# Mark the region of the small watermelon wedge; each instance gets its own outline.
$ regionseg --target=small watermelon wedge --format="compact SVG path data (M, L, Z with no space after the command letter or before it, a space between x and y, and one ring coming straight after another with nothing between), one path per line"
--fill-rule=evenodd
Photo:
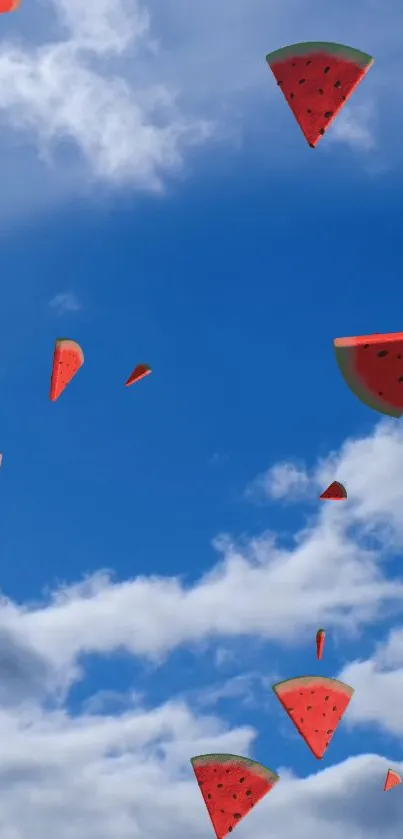
M388 791L402 783L402 779L399 773L395 770L389 769L386 776L384 788L384 791Z
M320 496L320 499L325 500L343 500L347 499L347 492L343 484L337 481L333 481L327 488Z
M268 54L266 60L276 79L309 145L314 148L360 82L375 61L370 55L348 46L329 42L305 42L287 46Z
M82 349L78 343L69 339L58 339L55 344L50 392L50 397L51 401L56 401L84 363L84 354Z
M386 415L398 418L403 415L403 332L398 333L376 334L334 339L334 346L336 359L342 374L348 386L359 399L374 410Z
M152 372L151 368L146 364L138 364L135 368L130 376L126 382L126 386L130 386L135 383L139 381L143 378L148 375Z
M257 762L245 757L229 754L206 754L191 758L191 762L195 775L215 832L218 839L224 839L264 796L270 792L273 787L279 780L279 776L270 769Z
M349 704L354 692L353 688L337 680L326 677L310 676L304 676L281 682L273 686L273 691L294 723L297 729L317 759L322 759L341 720Z
M318 629L316 636L316 640L317 656L318 660L321 660L323 656L325 641L326 637L326 633L324 629Z

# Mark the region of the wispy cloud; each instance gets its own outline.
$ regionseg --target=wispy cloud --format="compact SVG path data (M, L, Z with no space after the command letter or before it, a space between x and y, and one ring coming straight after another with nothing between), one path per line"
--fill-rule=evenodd
M49 306L57 312L57 314L62 315L69 312L76 312L81 310L82 306L77 296L72 292L65 292L57 294L49 303Z
M260 502L270 499L276 500L285 499L292 500L299 499L308 493L310 485L310 479L304 468L289 462L285 462L276 464L263 473L257 476L247 487L245 493L246 498L253 501Z

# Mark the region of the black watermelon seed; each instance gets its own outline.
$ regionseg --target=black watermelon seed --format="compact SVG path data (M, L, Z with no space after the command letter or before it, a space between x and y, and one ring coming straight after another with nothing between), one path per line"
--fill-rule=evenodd
M212 795L210 794L208 794L207 798L210 799L212 798Z
M277 80L277 85L280 86L284 83L282 82L284 81L280 80L278 82Z
M245 781L245 777L241 777L239 782L242 783Z
M341 83L339 80L335 82L334 86L335 88L339 88L341 87Z
M292 66L295 67L296 65L296 63L294 62L292 62Z
M299 80L299 84L301 85L305 83L306 79L304 78L303 78Z
M328 111L324 113L324 116L326 119L330 119L333 115L334 112L332 111Z
M383 396L383 392L378 392L379 397L380 396Z
M370 345L369 344L365 344L364 347L364 349L367 349Z
M306 62L306 66L309 66L312 62L311 60L307 60Z
M325 696L325 701L328 701L329 700L329 696L327 696L329 695Z
M218 785L217 783L217 788L222 788L223 786L222 782L221 784L220 782Z
M233 794L233 799L236 799L237 797L237 795L235 794Z
M333 733L333 729L328 729L326 733L328 734L332 734Z
M346 100L347 97L343 95L342 97L343 101L347 101Z
M401 376L398 378L398 382L403 382L403 376Z
M397 355L396 357L397 359L401 359L403 357L401 355Z
M312 112L312 110L308 108L307 111L308 114L311 114Z
M232 832L233 829L231 825L230 827L229 825L228 832Z
M318 91L322 96L324 93L324 91L321 87L320 89L319 87Z
M388 355L388 351L384 350L380 351L377 354L379 358L383 358L387 356Z
M307 710L311 710L312 708L311 704L310 706L309 704L307 707Z
M334 704L332 710L335 711L337 710L337 706L335 705Z
M295 94L294 93L290 93L290 99L294 99L295 98Z
M234 813L233 816L235 819L240 819L242 818L241 814L237 813Z
M246 792L246 796L250 796L252 794L251 791L252 790L247 790Z
M222 808L220 811L223 815L225 812Z
M304 722L304 718L300 718L300 722L303 723Z
M326 66L324 69L324 73L327 74L330 70L330 66Z
M200 787L204 785L204 781L200 781L199 784Z
M319 132L322 136L324 135L325 131L324 127L323 129L322 127Z

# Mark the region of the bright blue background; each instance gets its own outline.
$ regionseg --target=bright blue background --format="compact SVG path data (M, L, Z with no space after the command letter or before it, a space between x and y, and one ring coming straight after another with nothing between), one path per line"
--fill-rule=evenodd
M377 418L346 389L335 363L331 342L335 336L401 330L401 197L392 180L371 178L347 155L307 149L298 135L299 164L288 177L259 172L247 151L236 162L236 177L229 158L222 168L170 186L165 197L116 202L113 212L81 206L12 234L0 243L4 300L0 313L1 443L4 459L0 478L2 581L3 592L18 601L39 598L44 586L78 580L82 574L110 567L120 580L139 574L181 575L190 583L217 560L210 542L219 531L256 533L267 527L287 531L302 522L301 511L263 509L244 502L244 485L273 462L294 456L310 461L336 447L350 434L368 432ZM91 657L86 681L72 690L71 710L97 689L146 689L151 702L216 679L211 653L177 651L162 669L147 669L123 656L106 662ZM312 772L318 765L277 709L275 700L262 688L262 708L245 708L236 700L218 706L229 720L256 725L262 733L255 754L273 766L288 764L299 772ZM325 670L316 662L314 646L301 654L266 645L238 644L239 662L228 668L228 676L246 669L287 677L308 671L334 673L357 653L357 645L335 650L329 640ZM86 359L83 368L57 403L48 401L54 339L68 336L82 343ZM377 734L343 732L336 739L322 765L380 746ZM83 310L58 317L47 304L54 295L71 289L81 298ZM125 380L138 362L149 362L154 373L134 387L124 388Z

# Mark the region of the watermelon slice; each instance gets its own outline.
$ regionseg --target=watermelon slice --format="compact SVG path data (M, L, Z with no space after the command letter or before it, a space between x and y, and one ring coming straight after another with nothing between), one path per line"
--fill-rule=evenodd
M317 759L322 759L339 724L348 706L354 692L353 688L337 680L324 677L306 676L296 678L281 682L273 686L273 690L303 738Z
M69 339L58 339L55 344L52 374L51 380L50 395L51 401L56 401L84 363L84 354L82 349L78 343Z
M6 13L14 11L18 9L20 5L21 0L0 0L0 13Z
M388 791L393 788L402 783L402 779L399 773L395 770L389 769L386 776L384 788L384 791Z
M340 44L325 42L307 42L287 46L267 55L266 60L276 79L309 145L314 148L331 123L375 61L371 56L356 49Z
M126 386L129 386L137 382L152 372L151 368L145 364L138 364L126 382Z
M337 361L342 374L349 387L362 402L378 412L397 418L401 417L403 413L403 332L398 333L376 334L334 339L334 348Z
M218 839L224 839L249 812L273 787L279 780L279 776L270 769L257 762L245 757L229 754L207 754L191 758L192 766L214 829Z
M318 660L321 660L323 656L326 634L324 629L320 629L317 631L316 638L317 656Z
M337 481L333 481L327 488L320 496L320 499L325 500L343 500L347 499L347 493L344 485Z

